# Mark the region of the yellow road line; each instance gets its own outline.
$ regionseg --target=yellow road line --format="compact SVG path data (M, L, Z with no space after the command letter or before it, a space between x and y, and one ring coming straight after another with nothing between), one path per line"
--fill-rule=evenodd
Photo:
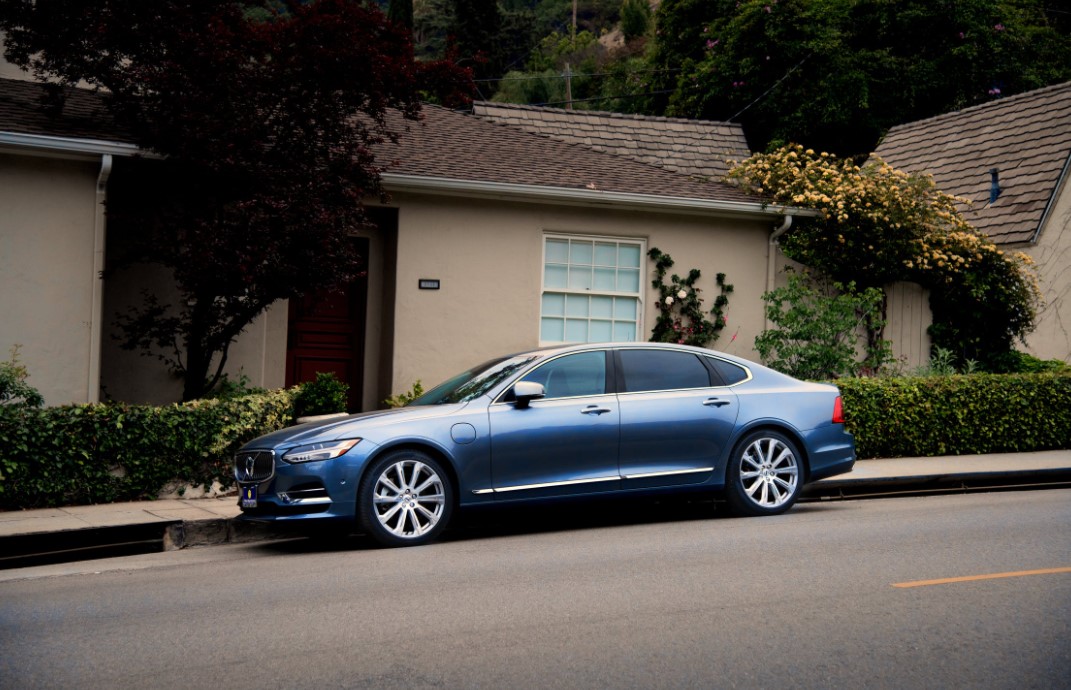
M897 583L892 584L893 587L906 588L975 581L1028 576L1071 572L1071 567L1060 567L1044 569L979 575Z

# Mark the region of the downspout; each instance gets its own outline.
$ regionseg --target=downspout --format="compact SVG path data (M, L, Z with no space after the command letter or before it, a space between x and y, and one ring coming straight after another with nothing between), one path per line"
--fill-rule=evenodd
M98 403L100 398L103 297L103 282L102 273L104 269L106 231L105 204L107 197L107 183L112 170L113 158L112 154L103 154L101 162L101 167L97 179L95 205L93 263L91 299L90 342L89 353L87 402Z
M793 215L786 214L781 224L773 230L770 236L767 253L768 262L766 280L766 293L771 291L775 288L776 257L778 249L778 238L788 231L792 225L793 221ZM768 330L770 326L769 320L765 315L765 307L764 310L764 330Z

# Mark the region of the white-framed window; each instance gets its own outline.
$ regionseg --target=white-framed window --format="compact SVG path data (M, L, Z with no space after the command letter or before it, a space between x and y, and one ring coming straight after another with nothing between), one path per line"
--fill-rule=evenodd
M644 241L616 238L548 234L544 236L543 279L541 302L540 343L630 341L640 340L642 325L642 300Z

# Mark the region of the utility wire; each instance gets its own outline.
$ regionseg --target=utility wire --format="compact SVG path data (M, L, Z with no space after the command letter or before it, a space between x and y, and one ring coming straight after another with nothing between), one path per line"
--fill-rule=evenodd
M557 74L528 76L521 77L484 78L472 80L476 82L526 81L559 78L565 79L565 75L561 73ZM641 70L626 73L626 77L639 74L660 73L674 73L682 71L678 68L673 69ZM588 77L609 76L616 73L610 72L588 73L574 73L571 74L572 77Z
M637 98L641 97L671 93L674 90L661 90L636 94L628 94L612 96L607 96L578 99L573 99L570 101L564 101L533 103L528 105L540 107L547 106L561 105L570 102L575 103Z

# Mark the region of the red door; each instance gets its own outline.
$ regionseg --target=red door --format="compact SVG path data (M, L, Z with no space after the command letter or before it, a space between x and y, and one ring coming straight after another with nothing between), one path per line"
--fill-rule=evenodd
M286 378L286 386L291 386L315 379L317 372L333 372L341 380L349 384L348 410L352 412L361 411L363 382L364 343L367 301L367 275L357 279L341 292L323 293L290 300ZM361 257L368 257L369 244L367 239L356 239Z

